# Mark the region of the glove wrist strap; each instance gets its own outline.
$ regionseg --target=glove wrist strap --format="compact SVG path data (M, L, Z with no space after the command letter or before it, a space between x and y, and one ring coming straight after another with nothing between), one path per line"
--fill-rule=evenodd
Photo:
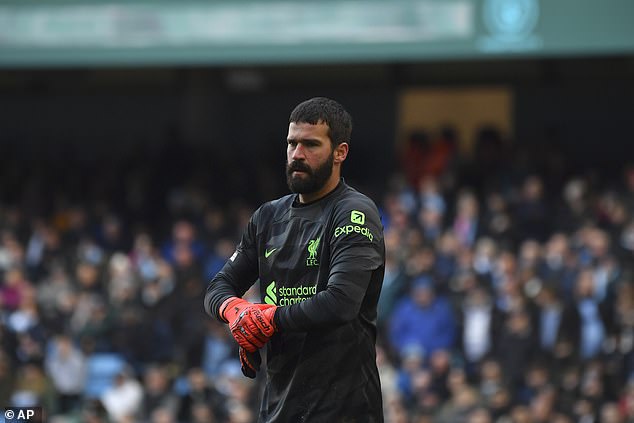
M232 306L233 308L235 305L238 310L235 314L239 314L239 309L242 307L238 307L242 302L247 303L246 301L240 298L236 297L230 297L224 301L221 305L219 309L219 315L225 323L230 323L229 319L226 315L227 310L230 310Z

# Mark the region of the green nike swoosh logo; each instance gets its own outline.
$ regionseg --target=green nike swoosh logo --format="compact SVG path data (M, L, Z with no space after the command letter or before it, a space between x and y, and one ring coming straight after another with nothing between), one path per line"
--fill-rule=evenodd
M277 250L277 248L274 248L270 250L265 250L265 258L268 258L273 252Z

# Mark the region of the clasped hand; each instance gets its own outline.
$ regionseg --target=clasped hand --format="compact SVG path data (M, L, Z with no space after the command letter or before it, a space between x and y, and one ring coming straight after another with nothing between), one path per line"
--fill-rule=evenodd
M273 335L275 332L274 315L276 306L264 304L251 304L240 311L238 315L230 325L230 330L234 338L241 347L250 352L254 352L263 347Z
M250 378L255 378L256 372L260 370L261 359L258 350L266 344L276 330L274 319L274 315L277 307L273 305L261 304L254 304L237 297L231 297L224 301L220 308L220 315L224 321L230 324L230 330L233 336L240 346L239 353L239 357L243 374Z

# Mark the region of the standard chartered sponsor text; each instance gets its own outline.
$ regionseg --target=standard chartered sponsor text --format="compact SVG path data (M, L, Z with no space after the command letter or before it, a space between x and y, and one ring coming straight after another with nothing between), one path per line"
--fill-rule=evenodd
M294 304L304 301L316 294L316 286L299 286L295 287L278 287L278 305L282 306Z

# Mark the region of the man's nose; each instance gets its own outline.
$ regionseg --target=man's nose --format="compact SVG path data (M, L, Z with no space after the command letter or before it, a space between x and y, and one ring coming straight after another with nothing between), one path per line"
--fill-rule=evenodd
M291 156L293 160L304 160L305 158L305 153L304 148L301 144L297 144L293 151Z

